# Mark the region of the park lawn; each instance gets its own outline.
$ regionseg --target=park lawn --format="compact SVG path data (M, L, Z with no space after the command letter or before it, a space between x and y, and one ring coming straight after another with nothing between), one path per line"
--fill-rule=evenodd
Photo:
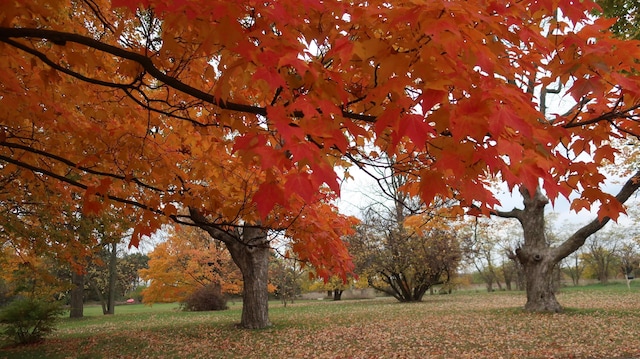
M562 291L557 297L568 308L563 314L531 314L519 310L525 301L524 292L499 292L491 293L464 291L448 295L425 296L424 302L410 304L400 303L388 298L352 301L298 301L285 307L273 301L270 306L270 317L274 325L268 329L251 331L236 328L241 308L239 303L232 303L229 310L220 312L191 313L176 311L177 305L156 305L147 308L141 305L117 306L115 316L101 316L99 309L88 308L86 317L79 320L63 319L58 330L45 342L37 345L0 349L0 358L339 358L640 358L640 286L635 284L630 292L623 283L604 287L596 286Z

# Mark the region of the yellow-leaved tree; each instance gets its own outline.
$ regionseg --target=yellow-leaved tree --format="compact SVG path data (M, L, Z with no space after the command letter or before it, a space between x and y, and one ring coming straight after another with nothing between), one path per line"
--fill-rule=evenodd
M149 268L140 270L140 275L143 280L151 282L143 292L143 303L174 302L182 302L191 294L197 290L211 284L219 285L223 293L240 294L242 289L242 277L240 271L233 262L227 249L198 228L185 226L171 228L167 240L159 244L149 255Z

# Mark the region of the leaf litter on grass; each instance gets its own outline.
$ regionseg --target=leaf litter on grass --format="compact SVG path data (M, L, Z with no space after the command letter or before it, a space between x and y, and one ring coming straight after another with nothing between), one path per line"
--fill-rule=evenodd
M84 329L80 324L55 334L53 340L38 348L50 358L74 356L69 348L76 344L85 346L81 353L87 357L106 358L119 356L133 358L397 358L581 358L640 357L640 296L637 292L626 295L599 293L561 293L560 302L572 308L565 314L534 314L521 311L525 294L521 293L458 293L448 296L428 296L423 303L398 303L391 299L336 302L298 302L285 308L274 305L269 313L274 327L253 331L237 329L233 326L240 312L180 313L139 316L136 320L105 323L103 332L96 323L90 322ZM0 351L0 357L19 358L21 354L33 353L34 347L22 351Z

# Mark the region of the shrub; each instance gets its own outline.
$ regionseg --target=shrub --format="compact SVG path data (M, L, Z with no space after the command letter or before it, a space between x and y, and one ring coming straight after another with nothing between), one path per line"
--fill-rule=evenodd
M0 323L4 324L4 329L2 334L17 344L24 344L38 342L44 339L45 336L53 331L57 320L64 312L62 305L58 302L49 302L37 299L17 299L12 302L0 310Z
M4 306L4 305L9 303L13 298L13 295L6 283L5 281L0 278L0 307Z
M220 285L216 284L210 284L198 289L188 296L182 304L183 310L188 311L215 311L228 309L226 296L221 291Z

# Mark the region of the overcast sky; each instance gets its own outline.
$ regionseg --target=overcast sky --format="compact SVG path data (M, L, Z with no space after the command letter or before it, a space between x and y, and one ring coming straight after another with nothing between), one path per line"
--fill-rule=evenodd
M350 169L350 173L354 178L343 182L341 188L341 198L338 204L339 209L341 213L354 216L359 217L362 209L372 202L375 195L379 190L374 180L361 171L354 169ZM590 221L596 217L597 204L592 211L583 210L578 213L571 211L569 201L563 198L558 198L552 207L551 203L547 207L547 212L553 212L557 213L556 226L566 226L568 222L569 225L577 227ZM523 208L522 198L516 189L513 193L508 193L505 186L503 191L499 192L497 196L502 204L501 210L510 210L514 208ZM615 183L610 182L605 185L605 191L615 195L619 191L622 186L622 181L619 178ZM640 195L636 193L629 201L631 203L638 202ZM620 219L621 224L628 224L629 218L623 215Z

